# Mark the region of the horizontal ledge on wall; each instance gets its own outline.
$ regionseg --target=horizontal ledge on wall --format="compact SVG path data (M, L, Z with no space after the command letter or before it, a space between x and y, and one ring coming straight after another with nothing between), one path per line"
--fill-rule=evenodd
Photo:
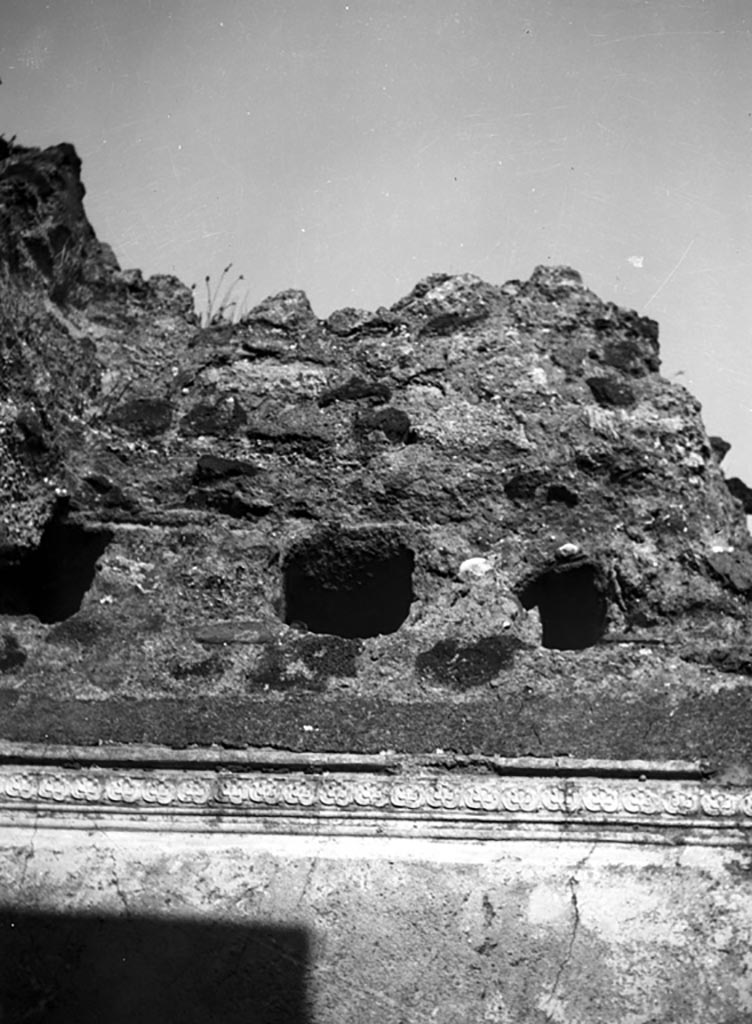
M380 835L475 839L538 838L587 838L605 841L735 844L748 844L752 833L752 788L723 786L695 780L483 775L469 772L436 773L274 772L155 768L69 767L4 765L0 767L0 821L13 826L184 831Z
M605 778L651 778L704 779L711 773L706 763L696 760L584 759L563 756L548 758L530 756L509 758L483 755L458 755L451 751L437 750L430 754L410 755L387 751L373 754L355 753L300 752L266 748L231 749L222 747L176 748L146 744L105 744L97 746L27 743L0 740L0 765L54 765L62 767L95 765L124 767L190 769L202 766L276 771L283 769L310 771L393 772L414 769L468 769L505 775L566 776L595 776Z

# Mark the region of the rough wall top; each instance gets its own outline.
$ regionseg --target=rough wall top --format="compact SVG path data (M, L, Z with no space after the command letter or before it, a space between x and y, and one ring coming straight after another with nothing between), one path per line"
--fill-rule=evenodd
M188 290L177 279L122 270L85 219L78 158L70 145L42 151L4 144L0 161L3 302L0 311L0 695L4 738L134 742L274 744L299 749L434 749L604 757L700 756L725 763L749 758L749 743L737 726L749 694L748 594L752 588L752 557L742 504L727 488L720 467L724 443L707 438L695 398L660 376L656 322L598 299L570 267L537 267L529 281L493 286L472 275L431 275L388 310L343 309L321 322L300 290L271 296L239 322L199 326Z

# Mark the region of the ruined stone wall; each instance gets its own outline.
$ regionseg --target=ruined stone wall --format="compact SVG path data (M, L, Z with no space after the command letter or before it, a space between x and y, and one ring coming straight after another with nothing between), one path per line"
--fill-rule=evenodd
M195 959L216 926L261 928L250 946L282 948L311 966L312 1020L385 1019L435 1020L740 1021L749 1013L747 879L743 853L752 813L749 606L752 558L742 490L722 476L727 442L707 436L695 398L661 376L656 322L597 298L570 267L538 267L528 280L491 285L472 275L431 275L387 310L342 309L320 320L301 290L271 296L236 323L198 320L189 290L174 278L121 269L85 219L79 159L70 145L39 151L3 143L0 156L0 741L8 873L1 904L13 915L58 914L70 899L82 915L105 915L110 943L124 926L134 952L164 933L128 923L157 917ZM182 835L196 820L152 813L162 800L212 821L220 883ZM231 839L239 827L223 779L237 770L253 773L235 792L254 839ZM44 919L45 946L29 976L32 989L64 933ZM355 1006L351 992L388 991L387 976L400 978L394 1001ZM197 945L171 926L174 903L199 920ZM300 874L321 869L320 889L302 888L294 913L286 902ZM421 796L414 807L384 788L392 777ZM192 757L225 750L195 780ZM236 913L232 908L249 876L259 891ZM74 914L84 961L94 935ZM513 799L497 780L530 779ZM299 836L327 835L314 856ZM103 751L112 779L90 774ZM364 773L365 789L348 790L350 770ZM183 867L172 891L169 880L174 851ZM303 776L275 789L290 764ZM227 932L228 964L241 938ZM344 836L363 835L362 853Z

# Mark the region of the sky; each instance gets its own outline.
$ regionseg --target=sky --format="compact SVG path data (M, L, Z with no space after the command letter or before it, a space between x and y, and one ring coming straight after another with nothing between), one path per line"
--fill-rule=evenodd
M125 0L0 0L0 132L28 146L73 142L83 161L87 213L99 237L111 245L122 266L175 275L202 294L207 273L215 291L224 266L233 263L225 284L242 274L231 295L242 310L285 288L303 288L320 318L337 308L390 306L430 272L473 273L494 284L528 277L537 264L570 264L601 297L659 320L664 373L700 398L707 429L733 443L723 468L752 482L752 5L746 0Z

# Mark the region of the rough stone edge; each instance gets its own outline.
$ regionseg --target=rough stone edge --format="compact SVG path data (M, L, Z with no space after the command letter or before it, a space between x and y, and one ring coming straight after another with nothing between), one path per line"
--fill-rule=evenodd
M706 778L711 773L707 763L695 760L666 760L579 758L566 756L550 757L504 757L480 755L460 755L437 749L432 753L420 755L402 754L387 750L372 754L351 752L309 752L256 747L235 749L217 746L176 749L154 744L103 744L95 746L49 743L24 743L0 739L0 764L44 765L53 764L58 767L82 766L192 768L201 767L220 768L235 767L265 770L295 769L309 771L334 771L339 770L389 772L441 767L489 770L499 773L534 775L596 775L604 777Z
M550 838L645 843L748 845L752 833L752 787L726 787L694 780L479 775L467 772L385 774L337 771L285 772L188 769L1 765L0 770L0 823L13 826L176 831L275 833L290 834L400 836L460 839Z

